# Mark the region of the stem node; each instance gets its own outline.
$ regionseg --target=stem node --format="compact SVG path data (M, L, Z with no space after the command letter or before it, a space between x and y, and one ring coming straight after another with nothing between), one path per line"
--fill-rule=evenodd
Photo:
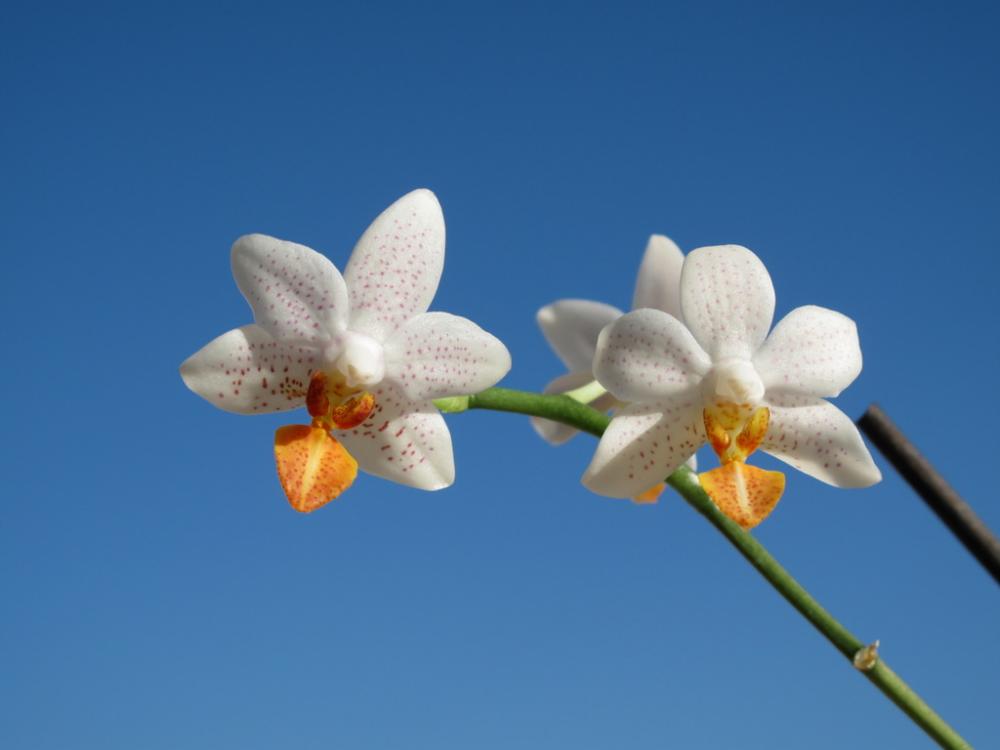
M880 644L879 639L872 643L857 650L852 660L854 666L860 671L867 672L874 668L879 659L878 649Z

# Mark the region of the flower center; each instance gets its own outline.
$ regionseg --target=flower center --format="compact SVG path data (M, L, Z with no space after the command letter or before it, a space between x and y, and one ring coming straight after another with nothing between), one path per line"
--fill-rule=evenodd
M783 493L785 479L783 473L763 470L746 464L746 460L762 443L767 433L771 411L766 407L757 406L764 394L764 386L752 364L745 360L725 360L716 365L705 380L702 393L705 404L703 418L708 441L722 466L699 475L702 486L722 513L745 529L754 528L772 511Z
M752 363L744 359L729 359L718 362L703 380L702 393L705 403L753 405L759 403L765 392L764 385Z
M744 462L761 444L766 434L770 416L769 409L765 407L755 408L746 403L717 402L703 409L703 418L709 443L723 465L733 462Z
M334 370L342 376L347 386L351 388L362 388L376 385L383 379L385 371L384 353L381 344L371 337L360 333L349 331L344 334L340 347L330 347L327 353Z
M311 512L337 497L351 485L357 473L358 463L331 434L333 429L348 430L364 423L375 409L375 396L357 385L337 368L330 373L320 370L312 373L306 398L306 405L312 420L310 425L291 425L280 428L275 435L275 455L279 478L291 506L300 512Z
M362 424L375 409L375 399L373 394L360 388L349 385L349 380L337 370L331 374L321 371L315 371L311 377L306 400L307 409L313 418L313 426L329 430L336 429L347 430Z

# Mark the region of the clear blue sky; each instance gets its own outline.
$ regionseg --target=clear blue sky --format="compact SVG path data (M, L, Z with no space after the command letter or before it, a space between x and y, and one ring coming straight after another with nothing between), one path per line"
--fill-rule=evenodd
M666 232L684 248L731 242L754 248L772 271L780 315L808 302L841 310L859 322L866 369L837 404L853 417L878 400L994 528L1000 529L997 481L997 253L1000 248L1000 67L997 6L983 3L393 4L6 4L0 29L0 215L7 350L4 368L3 520L0 524L0 746L31 749L314 748L924 748L930 743L786 605L698 515L674 496L647 508L593 496L578 484L595 444L585 436L558 450L541 444L522 417L476 412L450 418L459 475L454 488L429 495L363 476L343 499L310 517L289 510L273 473L271 434L286 418L228 416L185 390L176 367L212 336L251 319L229 273L228 248L238 235L261 231L316 247L342 267L366 224L397 196L422 185L439 194L448 226L448 260L434 307L470 317L508 343L515 366L503 384L535 390L562 370L532 322L537 308L559 297L584 297L626 306L647 235ZM778 510L755 533L812 592L864 640L881 639L885 658L978 747L1000 746L1000 591L881 460L886 481L870 491L838 491L794 474Z

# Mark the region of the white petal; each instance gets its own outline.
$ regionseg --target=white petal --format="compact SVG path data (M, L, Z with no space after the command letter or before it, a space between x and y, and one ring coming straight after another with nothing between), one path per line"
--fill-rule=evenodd
M594 357L598 336L604 327L622 315L622 311L610 305L587 300L567 299L558 301L540 309L537 314L536 318L545 338L567 368L571 371L592 371Z
M625 402L648 402L686 391L698 383L711 366L710 361L685 326L672 316L659 310L641 309L624 315L605 328L600 334L594 364L594 373L597 380L618 399Z
M385 342L386 376L399 384L409 399L429 399L477 393L495 384L511 369L511 357L503 343L468 319L446 313L435 312L418 315L404 324Z
M682 319L680 303L680 280L684 257L679 247L666 236L654 234L650 237L639 270L632 305L632 309L650 308L662 310L677 318Z
M854 380L862 369L862 357L855 323L849 318L835 311L815 306L803 306L792 311L780 321L754 357L753 362L767 389L777 388L824 397L835 397Z
M221 409L239 414L254 414L287 411L303 406L311 372L319 366L318 351L309 346L288 344L277 340L258 325L248 325L228 332L216 338L184 362L180 369L181 377L190 389Z
M566 442L578 433L577 429L561 423L537 417L531 417L530 421L537 434L552 445L560 445ZM594 379L592 373L589 369L563 375L550 382L545 388L544 393L564 393L591 383ZM606 412L619 403L611 394L606 393L586 403L599 411Z
M253 309L255 322L276 338L297 342L316 342L328 340L343 330L349 315L347 290L341 274L326 257L305 246L259 234L243 236L232 247L231 260L233 275L241 291Z
M776 395L768 394L766 400L770 410L770 423L761 449L820 481L840 487L867 487L881 480L881 475L853 422L839 409L822 399L785 393Z
M363 471L395 482L425 490L437 490L454 483L455 471L451 439L446 423L431 401L411 401L394 384L384 382L372 390L377 406L367 421L355 429L333 433L356 459Z
M701 400L693 391L689 397L668 403L627 405L617 412L601 439L591 463L583 477L583 483L591 490L606 497L629 498L639 495L664 479L693 455L705 441Z
M681 275L681 301L683 319L697 340L716 362L729 358L750 359L765 338L773 317L775 296L772 283L764 264L749 250L736 244L698 248L687 255Z
M427 310L436 292L443 268L445 248L445 225L440 205L432 191L419 188L403 196L382 212L372 223L357 242L344 273L350 295L352 314L351 329L365 333L383 341L408 319Z

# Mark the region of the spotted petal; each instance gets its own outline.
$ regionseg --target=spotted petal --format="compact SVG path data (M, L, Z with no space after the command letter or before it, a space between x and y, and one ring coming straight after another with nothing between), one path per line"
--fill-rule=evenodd
M867 487L880 481L881 475L853 422L832 404L815 397L784 393L778 395L768 394L770 421L761 449L801 471L829 484L840 487Z
M344 274L350 294L352 313L351 328L383 341L401 325L415 315L426 311L435 294L443 268L445 248L445 225L440 205L432 191L419 189L404 195L379 215L364 233L356 245Z
M358 427L351 430L337 432L336 436L356 459L362 471L396 482L421 489L434 490L449 486L454 482L455 472L450 433L444 420L431 401L413 401L406 397L402 390L387 380L373 390L376 406L368 420Z
M695 389L688 396L668 403L634 404L626 405L615 415L600 441L590 465L583 476L583 484L598 494L619 498L632 498L640 495L665 478L693 455L704 442L701 402Z
M386 376L396 381L408 398L416 400L477 393L497 383L511 368L510 354L502 342L466 318L439 312L419 314L405 323L385 343Z
M627 402L646 402L660 400L671 395L684 393L698 383L711 366L707 356L684 325L667 313L652 309L641 309L622 316L605 328L599 336L594 365L594 373L597 380L619 400Z
M232 247L231 260L233 275L241 291L253 309L255 322L276 338L296 342L318 342L330 340L344 329L349 314L347 290L341 274L326 257L305 246L259 234L243 236Z
M535 317L545 338L569 371L591 371L598 337L602 329L623 314L621 310L610 305L587 300L568 299L555 302L540 309Z
M762 262L749 249L736 245L723 245L696 249L687 255L681 275L681 303L683 319L696 339L715 362L728 358L749 359L765 339L773 318L775 295L770 277Z
M537 434L552 445L560 445L566 442L579 432L576 428L554 421L537 417L531 417L530 421ZM584 371L580 371L563 375L550 382L543 391L547 394L553 394L562 393L582 387L592 382L594 378L592 372L588 369ZM599 411L606 412L615 406L619 402L610 394L606 393L587 403Z
M221 409L240 414L253 414L288 411L304 405L311 371L319 366L317 349L304 345L297 345L277 340L258 325L248 325L228 332L216 338L184 362L180 369L181 377L190 389Z
M653 234L649 240L639 270L632 305L632 309L650 308L662 310L678 319L682 318L680 303L680 280L684 257L679 247L666 236Z
M818 306L805 306L793 310L779 322L752 360L766 388L787 390L822 397L835 397L857 377L862 367L862 356L855 323L843 314Z

